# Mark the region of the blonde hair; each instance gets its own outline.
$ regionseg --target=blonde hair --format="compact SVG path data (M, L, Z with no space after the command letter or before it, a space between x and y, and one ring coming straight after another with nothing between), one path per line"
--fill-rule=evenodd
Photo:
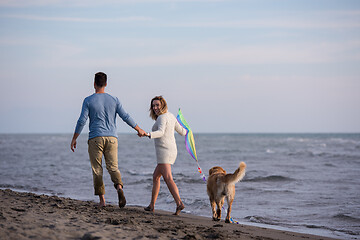
M154 120L156 120L158 116L159 115L156 115L152 107L153 101L155 100L159 100L161 104L160 109L160 115L167 112L168 109L167 104L165 100L162 96L155 96L151 101L150 106L150 110L149 108L150 113L150 117Z

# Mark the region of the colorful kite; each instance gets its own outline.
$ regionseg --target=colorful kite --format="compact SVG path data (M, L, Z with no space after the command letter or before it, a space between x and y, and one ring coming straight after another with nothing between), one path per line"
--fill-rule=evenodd
M192 131L190 127L184 118L182 114L181 109L179 109L177 117L177 119L181 126L187 130L187 133L185 139L186 148L190 155L197 161L198 161L196 153L195 144L195 143Z
M196 152L195 143L192 131L190 127L186 121L182 114L181 109L179 109L177 117L179 124L187 130L187 133L185 137L185 142L186 148L190 155L196 160L198 167L198 172L203 175L202 176L203 180L206 181L206 178L201 169L199 165Z

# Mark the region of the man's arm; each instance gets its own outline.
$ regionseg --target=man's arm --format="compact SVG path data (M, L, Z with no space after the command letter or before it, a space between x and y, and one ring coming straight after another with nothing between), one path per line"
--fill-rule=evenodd
M131 117L124 109L118 98L116 98L117 104L116 112L124 122L125 122L130 126L134 128L137 132L139 137L145 136L147 135L145 131L141 129Z
M78 137L80 134L78 133L74 133L71 143L71 150L74 152L76 148L77 142L76 141Z

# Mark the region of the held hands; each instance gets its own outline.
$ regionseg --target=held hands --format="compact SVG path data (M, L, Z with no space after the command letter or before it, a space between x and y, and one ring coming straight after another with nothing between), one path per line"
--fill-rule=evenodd
M138 134L139 137L150 137L150 134L145 132L143 135L140 135Z
M148 133L147 133L142 129L139 127L140 128L136 129L138 133L137 135L140 137L148 136Z
M138 136L141 137L150 137L150 133L145 132L142 134L138 133Z
M148 136L148 132L147 134L144 130L143 133L138 132L138 134L136 134L140 137L143 137Z

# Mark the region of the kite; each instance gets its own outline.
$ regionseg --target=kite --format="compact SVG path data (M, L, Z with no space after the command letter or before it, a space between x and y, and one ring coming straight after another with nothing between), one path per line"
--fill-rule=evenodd
M198 167L198 171L201 175L202 173L202 178L205 182L206 180L206 178L201 169L198 162L195 145L194 137L192 131L190 127L183 116L181 109L179 109L177 117L177 119L180 125L187 130L187 133L185 137L185 142L186 148L188 152L196 162Z

